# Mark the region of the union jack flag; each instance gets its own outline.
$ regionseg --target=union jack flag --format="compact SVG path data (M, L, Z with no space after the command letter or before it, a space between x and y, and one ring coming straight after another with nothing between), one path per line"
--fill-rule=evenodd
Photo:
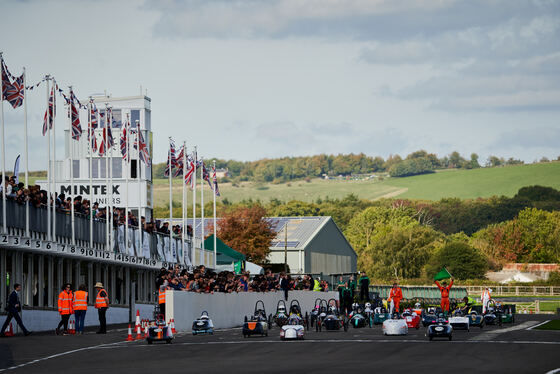
M170 138L170 148L168 152L168 159L166 164L166 168L164 172L164 176L169 176L171 171L177 167L176 153L174 141Z
M74 97L73 91L70 91L70 107L71 113L72 135L72 139L77 140L79 140L82 133L82 129L80 124L79 113L74 101L75 95Z
M177 156L176 157L176 168L174 173L173 176L176 177L180 176L183 172L183 166L184 150L184 146L181 146L181 147Z
M91 123L91 127L95 129L96 128L98 127L98 116L97 118L98 111L94 104L92 102L91 111L90 109Z
M212 170L213 188L214 192L216 196L220 196L216 174L216 170L215 166L212 166Z
M150 166L150 161L148 149L147 145L145 142L141 131L138 128L139 142L139 152L140 160L146 164L148 166Z
M101 141L99 145L98 152L101 157L104 156L105 152L106 152L105 133L105 129L103 129L103 135Z
M7 68L4 67L4 61L0 59L0 65L2 81L2 98L0 99L7 100L7 90L11 87L11 83L9 77L7 73Z
M24 75L22 75L15 79L13 83L6 87L5 94L4 98L11 104L13 108L17 108L23 104L25 87L24 86Z
M44 137L48 129L52 129L55 113L55 107L54 103L55 97L54 87L53 87L50 94L48 103L48 107L45 112L43 128L42 133Z
M191 184L191 189L192 187L192 176L194 172L194 162L190 157L187 161L187 169L185 173L184 179L184 183L187 185Z
M107 127L109 128L106 128L107 132L107 148L111 148L115 145L114 138L112 134L112 132L111 127Z
M127 141L129 124L125 122L125 126L123 126L123 131L120 138L120 145L121 153L123 157L123 160L127 161L128 163L129 159L128 150L128 146Z
M90 145L91 149L91 152L97 152L97 139L95 134L95 130L97 122L97 120L95 116L95 111L93 107L93 103L94 102L90 101L90 116L88 124L88 141Z
M213 191L213 187L210 181L210 176L203 161L201 159L199 167L203 168L202 169L202 172L203 180L207 181L208 184Z

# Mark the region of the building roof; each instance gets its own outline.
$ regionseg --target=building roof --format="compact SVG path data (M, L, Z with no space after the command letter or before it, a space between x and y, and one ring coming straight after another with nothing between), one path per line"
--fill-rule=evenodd
M331 218L330 216L312 216L308 217L266 217L271 221L273 230L277 233L277 237L271 242L271 249L279 248L284 248L285 242L285 230L287 224L287 247L293 250L304 249L307 245L320 230ZM194 228L195 236L202 237L202 226L205 231L205 236L212 233L207 231L213 226L213 218L205 218L203 223L201 219L197 217L196 224ZM174 218L172 224L182 224L182 219ZM192 225L193 222L192 218L187 218L187 225ZM164 219L161 221L167 221L170 219Z

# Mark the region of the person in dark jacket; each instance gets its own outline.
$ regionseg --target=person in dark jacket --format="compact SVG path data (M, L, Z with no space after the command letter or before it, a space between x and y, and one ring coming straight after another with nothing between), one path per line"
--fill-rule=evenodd
M4 336L4 333L12 318L14 318L24 333L25 336L30 335L32 332L26 329L18 313L21 311L21 302L18 294L21 289L21 285L17 283L14 286L14 291L10 294L6 308L8 314L3 326L0 332L0 336Z
M282 274L280 282L280 287L284 292L284 296L286 301L288 300L288 296L289 286L290 281L287 275L283 273Z
M360 286L360 300L368 302L369 300L369 279L365 272L362 272L359 280Z

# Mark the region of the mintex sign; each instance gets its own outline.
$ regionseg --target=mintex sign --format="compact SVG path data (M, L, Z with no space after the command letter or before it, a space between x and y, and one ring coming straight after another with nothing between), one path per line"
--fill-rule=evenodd
M93 182L90 187L89 181L79 181L75 181L73 185L67 182L61 183L56 183L55 191L58 195L63 194L67 197L74 196L82 196L82 198L90 199L90 193L94 194L91 198L94 204L96 202L102 205L109 204L110 197L112 197L113 205L122 206L126 205L126 198L128 195L128 206L139 206L138 196L139 192L138 182L134 181L128 183L128 194L126 183L120 182L114 182L112 186ZM140 195L142 199L140 206L145 207L152 208L151 204L152 200L151 196L147 197L147 193L153 193L150 187L147 192L146 185L148 184L144 180L140 184ZM36 181L40 188L48 191L48 184L46 180Z

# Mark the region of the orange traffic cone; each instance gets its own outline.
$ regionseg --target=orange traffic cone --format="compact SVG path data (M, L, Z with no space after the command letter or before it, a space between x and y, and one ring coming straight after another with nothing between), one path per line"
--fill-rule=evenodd
M75 334L76 330L75 332L75 320L71 319L69 322L69 326L68 333L71 334Z
M175 324L174 323L174 319L171 319L170 323L171 327L171 330L173 334L176 334Z
M139 323L136 327L136 336L135 340L141 340L143 339L141 333L141 328Z
M13 337L14 335L13 329L12 327L12 323L10 323L8 329L4 334L5 337Z
M144 332L144 337L145 339L148 338L149 333L149 329L147 324L146 323L144 330L145 334Z
M135 324L136 326L140 326L140 315L139 310L137 310Z
M128 328L128 335L126 341L132 341L134 340L132 336L132 333L131 326L129 323Z

